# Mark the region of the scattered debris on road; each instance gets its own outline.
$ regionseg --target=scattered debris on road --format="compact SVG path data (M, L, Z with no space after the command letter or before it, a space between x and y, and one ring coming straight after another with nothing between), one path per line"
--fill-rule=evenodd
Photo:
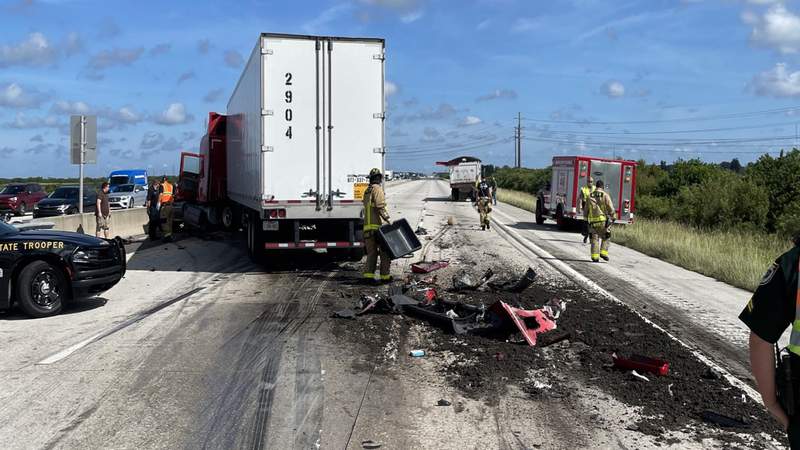
M442 399L441 399L437 402L437 406L451 406L452 403L449 401Z
M424 357L426 353L424 352L426 351L422 350L416 349L418 350L413 350L409 352L409 356L414 357Z
M612 356L614 367L624 370L636 370L643 371L662 376L667 376L669 369L669 362L662 360L633 354L628 358L620 357L615 352Z
M410 266L413 273L421 274L425 274L441 269L445 268L449 266L449 261L434 261L428 262L422 261L420 262L414 263Z

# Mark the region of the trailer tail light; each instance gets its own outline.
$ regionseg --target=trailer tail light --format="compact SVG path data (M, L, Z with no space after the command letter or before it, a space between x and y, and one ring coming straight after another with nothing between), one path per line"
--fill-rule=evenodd
M284 218L286 217L286 210L284 209L271 209L267 211L269 219L273 219Z
M624 205L623 210L625 213L629 213L630 211L630 200L626 200L628 199L624 200Z

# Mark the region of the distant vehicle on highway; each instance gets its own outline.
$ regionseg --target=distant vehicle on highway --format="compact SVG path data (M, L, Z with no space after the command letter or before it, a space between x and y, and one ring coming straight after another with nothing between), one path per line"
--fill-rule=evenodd
M79 197L79 186L61 186L55 190L46 198L40 200L34 209L34 218L58 216L76 214L79 210L78 195ZM93 189L84 187L84 192L83 205L84 212L94 212L97 195Z
M8 309L15 303L29 316L38 318L55 315L61 312L65 304L71 300L96 295L111 288L124 276L126 269L125 249L120 239L106 240L78 233L47 230L21 231L0 220L0 310Z
M113 185L110 189L109 202L111 209L131 208L138 206L144 206L146 202L147 192L146 186L131 184Z
M43 198L48 195L39 184L33 183L22 183L20 184L7 184L0 192L0 212L10 212L19 215L23 215L30 210Z
M109 175L108 182L112 188L117 185L131 184L143 186L147 187L147 171L143 169L133 169L129 170L120 170L112 171Z
M438 162L435 164L448 167L449 173L449 180L451 188L451 197L453 201L458 201L466 197L473 197L476 183L480 178L482 171L482 167L481 160L475 157L463 156L447 161ZM417 174L412 173L410 179L418 179Z
M549 186L538 193L535 217L537 224L543 224L546 218L553 218L561 228L565 228L572 220L585 220L580 205L580 191L590 176L596 181L601 180L606 184L604 190L610 195L617 213L618 223L632 223L634 218L637 162L627 160L618 160L581 156L558 156L553 158L552 177Z

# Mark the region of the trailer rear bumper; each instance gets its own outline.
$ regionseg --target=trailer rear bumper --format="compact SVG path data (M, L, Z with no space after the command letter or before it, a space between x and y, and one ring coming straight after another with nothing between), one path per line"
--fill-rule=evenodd
M338 249L359 248L364 248L364 242L326 242L312 241L310 242L301 242L297 243L291 242L285 242L281 243L271 242L265 243L265 249L270 250L280 250L285 249L289 250L294 249L298 250L309 249L329 249L334 248Z

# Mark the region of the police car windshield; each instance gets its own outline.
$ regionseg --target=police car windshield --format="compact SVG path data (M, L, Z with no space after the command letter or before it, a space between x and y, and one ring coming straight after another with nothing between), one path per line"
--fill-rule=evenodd
M0 236L4 235L15 234L19 232L16 228L4 222L0 221Z
M129 184L125 184L123 185L118 185L114 186L111 188L111 192L119 193L120 192L133 192L134 186L135 185Z
M50 198L77 199L79 190L78 188L58 188L50 196Z
M16 194L21 193L25 191L25 186L21 185L11 185L4 187L2 191L0 191L0 194Z

